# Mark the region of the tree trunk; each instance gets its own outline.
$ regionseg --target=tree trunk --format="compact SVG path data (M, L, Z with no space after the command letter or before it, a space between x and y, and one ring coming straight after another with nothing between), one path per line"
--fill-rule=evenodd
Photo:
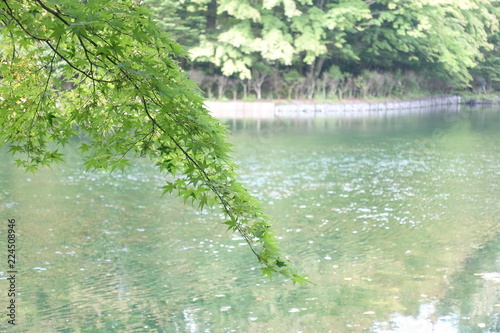
M229 87L228 84L229 80L230 79L222 75L218 75L215 79L218 89L218 99L220 100L223 98Z
M217 0L212 0L207 4L206 19L206 30L207 34L208 34L213 31L216 27L217 11Z
M310 65L306 75L306 84L307 98L309 99L313 99L315 91L316 91L317 81L321 73L323 65L325 61L325 58L320 58L318 59L317 59Z
M236 79L229 79L229 85L230 89L232 92L233 97L233 101L237 100L238 90L239 81Z
M262 86L268 76L268 74L262 72L254 71L252 74L252 79L250 80L251 88L256 92L257 98L258 99L260 100L262 96L261 94L262 92Z
M258 100L262 99L261 98L261 86L259 86L258 89L255 90L257 97Z
M332 79L329 79L329 90L327 96L330 98L337 96L338 98L337 93L340 81L340 79L336 78Z
M247 81L243 80L241 80L241 84L243 88L243 99L247 99L248 97L248 90L249 84L247 79Z

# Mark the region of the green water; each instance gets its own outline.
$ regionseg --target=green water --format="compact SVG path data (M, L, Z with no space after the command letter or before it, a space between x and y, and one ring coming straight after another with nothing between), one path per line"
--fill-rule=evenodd
M253 255L238 235L226 234L218 212L196 211L173 197L160 198L162 177L142 158L126 173L84 173L76 155L69 153L68 163L30 175L16 169L4 152L0 162L0 239L4 239L0 278L0 332L387 332L417 333L440 332L500 332L500 110L463 110L459 113L451 111L374 118L286 119L270 121L245 120L224 122L233 130L234 155L240 166L241 180L261 199L279 234L284 252L316 285L299 287L281 279L263 280ZM16 218L17 241L16 328L7 323L7 218Z

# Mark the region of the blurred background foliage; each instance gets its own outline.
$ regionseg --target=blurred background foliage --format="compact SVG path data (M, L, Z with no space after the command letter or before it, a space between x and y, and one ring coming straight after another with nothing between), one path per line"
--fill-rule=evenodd
M412 96L468 90L484 93L500 90L500 53L498 41L499 1L485 0L432 1L427 0L196 0L144 0L144 4L154 11L163 28L190 52L189 59L181 59L182 66L203 89L209 99L300 99L333 100L348 98L378 98Z

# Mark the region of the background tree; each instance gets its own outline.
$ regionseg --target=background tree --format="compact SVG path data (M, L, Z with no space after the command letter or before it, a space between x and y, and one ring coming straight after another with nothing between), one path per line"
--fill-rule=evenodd
M62 160L63 156L57 149L71 141L76 142L84 158L86 169L123 169L129 165L133 156L148 156L162 172L170 175L163 189L165 193L176 193L201 208L221 206L228 229L239 233L244 237L261 264L263 275L282 274L299 283L305 283L307 279L297 274L283 257L277 244L275 234L259 204L236 179L235 167L229 156L230 148L225 139L227 130L208 114L196 85L188 79L174 59L185 55L184 50L164 33L152 18L150 11L129 1L99 0L80 2L70 0L48 1L18 1L0 0L1 35L0 90L0 142L7 145L17 158L16 163L30 171ZM64 89L64 82L72 82L72 89ZM75 135L81 139L74 141Z
M459 87L467 86L472 78L469 71L482 58L481 49L491 47L486 38L487 30L491 28L497 29L498 22L493 14L488 11L493 9L485 4L489 1L464 0L451 2L436 2L424 0L416 1L377 1L369 6L373 17L366 22L367 28L349 40L355 45L364 68L382 70L386 71L391 68L412 69L431 75L430 71Z
M484 47L482 49L483 58L479 63L477 67L473 68L471 72L474 78L473 87L477 89L484 83L485 90L491 90L500 91L500 32L496 29L494 23L498 24L498 18L500 18L500 1L494 1L488 6L488 10L492 13L495 21L491 22L492 28L488 29L487 33L488 35L488 40L491 46L490 48Z
M498 29L498 1L484 0L439 1L421 0L412 1L404 0L232 0L186 0L173 2L181 9L170 13L158 12L158 20L169 22L174 19L178 25L187 24L196 37L186 42L192 63L186 65L185 69L198 69L209 75L224 75L240 81L252 79L252 69L261 64L266 64L272 71L262 85L261 96L279 96L287 94L286 87L276 84L277 77L286 82L284 75L288 72L298 72L305 84L295 84L297 98L311 98L324 96L323 75L334 65L345 74L345 87L340 87L350 95L378 95L408 93L424 90L445 92L470 86L473 81L473 68L480 63L489 69L481 75L490 82L500 71L489 59L495 57L492 49ZM384 73L384 80L391 88L381 92L365 88L380 79L379 73ZM211 29L207 29L207 25L191 22L186 8L197 8L196 15L203 17ZM174 0L153 0L168 3ZM364 90L355 85L354 81L363 86Z

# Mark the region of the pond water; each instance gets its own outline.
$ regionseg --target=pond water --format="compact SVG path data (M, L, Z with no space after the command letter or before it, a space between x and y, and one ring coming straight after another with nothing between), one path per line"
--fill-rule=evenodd
M0 160L0 216L4 222L0 230L4 252L0 268L1 315L0 331L7 332L400 332L417 333L500 332L500 110L466 109L384 117L252 120L224 121L233 132L234 156L240 165L241 179L261 201L281 237L281 245L290 260L317 285L300 287L278 277L271 281L260 277L258 264L241 237L226 233L218 212L196 210L171 197L160 197L163 178L142 158L127 173L84 173L75 154L69 151L68 163L31 175L17 169L4 151ZM7 218L15 218L17 236L16 329L7 323Z

